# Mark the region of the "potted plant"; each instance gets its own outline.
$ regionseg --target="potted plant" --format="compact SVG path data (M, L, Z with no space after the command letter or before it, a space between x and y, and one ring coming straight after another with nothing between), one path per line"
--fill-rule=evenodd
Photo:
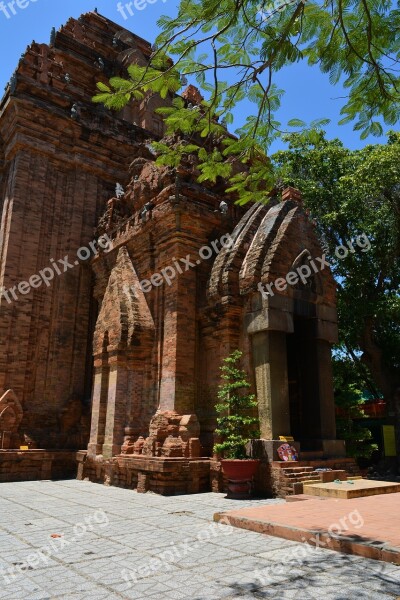
M217 441L214 445L214 453L221 457L222 470L228 481L228 497L235 498L250 498L252 479L258 467L259 460L247 458L245 446L250 439L259 437L258 426L258 418L254 414L257 404L254 394L246 393L250 387L246 374L240 367L241 351L235 349L223 362L221 369L221 377L223 381L218 388L218 402L215 407L217 414L217 427L215 431Z

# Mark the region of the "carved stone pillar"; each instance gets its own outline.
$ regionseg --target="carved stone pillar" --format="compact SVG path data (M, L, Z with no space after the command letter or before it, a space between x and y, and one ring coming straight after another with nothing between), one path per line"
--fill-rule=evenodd
M110 358L110 370L108 382L107 412L105 428L105 434L102 452L105 459L120 454L124 438L124 433L127 415L128 370L125 361L117 356Z
M109 371L108 365L101 361L97 366L95 360L95 367L93 387L92 398L92 413L90 439L88 446L88 455L94 456L101 454L104 441L105 426L106 422L107 400L108 393Z
M259 410L261 437L269 440L278 439L278 435L290 435L290 417L287 370L286 339L286 333L278 331L261 331L252 335L252 344L257 394Z

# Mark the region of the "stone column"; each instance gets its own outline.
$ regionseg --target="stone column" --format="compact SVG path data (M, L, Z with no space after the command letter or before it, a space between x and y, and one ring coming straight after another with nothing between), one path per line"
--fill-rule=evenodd
M287 370L286 333L278 331L261 331L252 335L252 344L260 422L261 438L272 440L277 439L279 435L290 435L290 417Z
M92 410L91 425L90 440L88 446L88 456L94 456L101 454L104 441L107 405L109 369L105 364L96 365L95 361L95 367L92 398Z
M125 362L121 357L115 356L110 359L110 370L108 386L107 411L105 430L105 435L102 453L105 459L120 454L123 443L127 414L128 370Z

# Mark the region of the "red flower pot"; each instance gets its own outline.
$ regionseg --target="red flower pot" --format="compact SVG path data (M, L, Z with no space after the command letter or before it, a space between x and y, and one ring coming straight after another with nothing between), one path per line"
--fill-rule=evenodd
M252 481L258 467L260 461L256 459L223 459L221 462L222 470L228 481L228 498L241 499L250 498L252 489Z

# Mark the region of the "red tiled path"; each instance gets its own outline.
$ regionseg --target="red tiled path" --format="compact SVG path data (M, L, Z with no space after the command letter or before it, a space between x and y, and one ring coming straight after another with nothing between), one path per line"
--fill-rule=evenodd
M400 564L400 493L389 494L349 499L315 499L276 505L267 505L214 514L214 519L219 520L223 517L234 526L292 540L305 542L334 550Z

